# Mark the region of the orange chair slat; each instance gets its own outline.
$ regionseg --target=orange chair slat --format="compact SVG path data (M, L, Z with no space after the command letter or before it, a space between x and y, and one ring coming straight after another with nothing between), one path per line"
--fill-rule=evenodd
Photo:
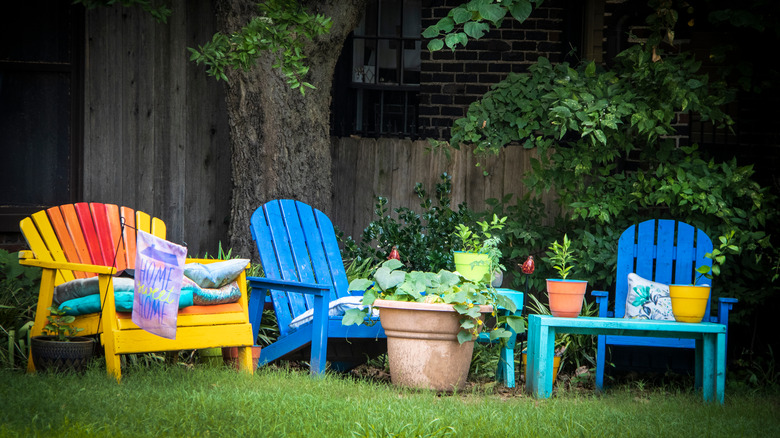
M74 204L66 204L59 207L75 247L79 255L80 263L87 264L93 264L79 219Z
M105 204L110 234L111 238L110 240L113 244L114 250L116 254L114 258L114 264L118 271L127 269L125 250L125 242L122 233L122 224L118 206L114 204Z
M46 210L51 224L57 236L58 240L67 260L74 263L81 263L80 257L79 253L74 244L74 243L59 207L52 207ZM73 274L78 278L86 278L88 274L78 271Z
M98 238L98 232L95 227L89 205L86 203L76 203L75 207L81 228L84 234L86 245L88 249L92 264L106 266L108 265L103 258L102 252Z
M124 218L125 224L123 231L126 248L126 260L127 266L131 269L135 269L136 243L136 229L135 212L133 209L126 207L120 207L120 215Z
M68 261L60 245L55 232L51 225L48 215L43 210L31 215L35 229L35 233L30 236L25 235L31 248L39 259L65 263ZM70 271L59 270L55 282L58 284L75 279L74 274ZM33 243L33 239L39 240ZM23 232L26 229L22 228Z

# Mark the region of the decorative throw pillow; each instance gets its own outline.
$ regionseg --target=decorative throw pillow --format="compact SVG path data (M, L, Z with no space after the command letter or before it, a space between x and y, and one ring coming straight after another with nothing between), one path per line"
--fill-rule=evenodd
M184 275L193 280L196 284L202 288L220 288L234 281L248 265L250 261L249 259L232 259L208 264L194 263L189 263L184 266Z
M75 316L99 312L101 308L98 281L98 277L74 280L63 284L55 288L55 297L52 305L59 305L59 308L65 310L66 314ZM115 277L113 281L116 312L132 312L134 290L134 279L126 277ZM187 282L186 278L182 284L179 302L179 308L187 307L193 305L194 292L201 289L192 281ZM57 289L75 282L83 288L79 289L70 286L60 291L59 298ZM66 296L70 297L62 300Z
M223 304L236 302L241 298L241 293L237 281L232 282L219 288L202 288L198 287L194 292L193 301L195 305L210 305ZM185 281L188 280L185 276Z
M628 274L628 292L626 298L626 306L625 318L629 318L659 320L674 320L669 293L669 286L665 284L654 282L643 278L634 273Z
M101 308L99 294L94 294L77 298L75 298L64 302L58 307L68 315L76 316L99 312ZM133 300L134 293L132 290L128 291L115 291L114 297L116 312L132 312ZM181 292L179 303L179 309L193 305L193 288L186 288L183 286Z

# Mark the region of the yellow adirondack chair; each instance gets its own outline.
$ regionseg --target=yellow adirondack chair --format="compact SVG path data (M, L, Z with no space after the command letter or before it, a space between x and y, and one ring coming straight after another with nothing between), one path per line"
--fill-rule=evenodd
M35 322L31 335L36 336L42 334L53 298L54 286L78 278L99 276L101 312L77 317L73 325L84 329L79 336L98 334L104 348L108 373L121 380L121 354L221 347L239 347L238 365L242 371L253 373L251 347L254 339L247 309L248 300L245 272L237 279L242 296L237 303L203 306L192 306L181 309L177 317L177 332L175 340L163 338L143 330L131 321L131 313L116 312L113 289L113 275L122 270L135 268L136 228L164 239L167 230L163 221L127 207L98 203L79 203L58 206L37 212L21 221L20 228L31 250L19 252L20 264L43 268ZM211 263L218 260L188 259L188 262ZM30 353L27 371L35 371Z

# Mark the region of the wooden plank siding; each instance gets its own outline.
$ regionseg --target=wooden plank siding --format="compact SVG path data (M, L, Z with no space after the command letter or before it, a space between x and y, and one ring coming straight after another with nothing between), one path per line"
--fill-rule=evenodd
M165 220L170 241L188 244L191 254L216 253L218 241L226 242L231 188L230 171L230 144L223 85L206 76L204 69L190 62L187 49L210 40L215 30L215 17L210 0L172 0L173 12L167 24L160 24L138 8L102 7L86 12L85 105L83 190L85 201L128 205Z
M491 157L481 160L481 167L475 167L476 158L466 149L452 151L449 160L443 151L428 152L428 141L415 141L399 139L362 139L333 137L332 142L334 191L331 218L334 223L346 236L350 235L357 239L370 221L374 220L374 200L376 196L386 196L391 213L397 207L409 207L421 212L420 203L413 189L416 182L422 182L430 197L435 197L435 185L444 171L452 176L452 208L465 201L471 209L480 210L487 208L486 199L500 198L509 193L523 196L528 191L521 179L530 169L530 158L534 152L518 147L507 147L500 157ZM560 212L553 192L542 195L549 218ZM483 169L489 172L489 176L483 176Z

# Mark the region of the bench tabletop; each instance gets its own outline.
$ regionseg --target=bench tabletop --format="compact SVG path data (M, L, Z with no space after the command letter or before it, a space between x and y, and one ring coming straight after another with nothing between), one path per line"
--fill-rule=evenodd
M671 321L615 318L586 317L568 318L554 317L550 315L529 315L529 328L537 318L540 326L554 327L571 333L596 334L620 334L641 335L645 333L649 336L663 336L663 332L677 336L687 333L726 333L727 327L723 324L707 322L697 323L690 323Z

